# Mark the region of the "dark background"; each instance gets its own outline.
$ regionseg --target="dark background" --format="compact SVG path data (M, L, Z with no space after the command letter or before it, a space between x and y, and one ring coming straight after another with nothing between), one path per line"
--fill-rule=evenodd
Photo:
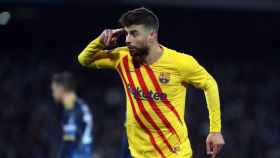
M143 3L141 5L120 3L113 1L107 4L100 2L82 1L78 2L72 1L0 1L0 11L10 11L11 18L8 24L0 27L0 150L0 158L35 158L56 157L60 142L59 116L61 107L53 103L50 94L50 78L53 73L68 70L74 72L80 83L78 94L90 104L95 120L95 158L114 158L119 157L125 109L125 100L121 81L116 72L112 70L92 70L81 67L77 61L77 56L83 48L106 28L115 28L119 27L117 20L123 12L143 5L153 10L160 17L160 26L159 39L162 44L170 48L193 55L216 79L219 85L222 109L223 132L226 142L225 146L219 157L224 158L280 158L280 136L279 103L278 99L280 92L280 65L279 61L280 41L280 10L275 7L271 8L241 7L212 7L185 5L166 5ZM208 133L208 116L203 94L200 90L191 87L188 99L186 118L195 158L205 158L205 139Z

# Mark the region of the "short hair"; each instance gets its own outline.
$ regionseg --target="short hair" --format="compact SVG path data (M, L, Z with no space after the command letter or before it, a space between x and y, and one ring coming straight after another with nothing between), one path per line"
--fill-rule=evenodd
M132 25L141 25L141 24L149 28L153 29L158 32L159 28L159 20L157 16L150 10L143 7L138 8L133 10L130 10L122 15L119 20L119 23L124 27L128 27Z
M53 82L63 87L68 91L75 91L77 87L75 78L74 78L73 74L67 71L65 71L61 73L57 73L52 76L52 82Z

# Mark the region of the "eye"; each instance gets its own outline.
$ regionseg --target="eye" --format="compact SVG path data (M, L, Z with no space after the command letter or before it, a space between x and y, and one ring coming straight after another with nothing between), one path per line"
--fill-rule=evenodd
M137 32L131 32L131 35L134 37L138 36L140 34Z

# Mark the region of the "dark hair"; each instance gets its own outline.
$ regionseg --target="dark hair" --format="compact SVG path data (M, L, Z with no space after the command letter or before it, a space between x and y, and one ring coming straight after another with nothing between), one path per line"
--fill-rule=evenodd
M123 27L127 26L126 27L133 25L141 25L141 24L147 27L156 30L154 31L158 31L159 29L159 20L157 16L150 10L147 9L143 7L139 8L136 9L132 10L131 10L123 14L122 15L119 20L119 22Z
M52 78L52 82L56 82L55 83L60 85L64 87L66 90L71 91L75 91L76 89L76 82L74 77L72 73L65 71L61 73L54 74Z

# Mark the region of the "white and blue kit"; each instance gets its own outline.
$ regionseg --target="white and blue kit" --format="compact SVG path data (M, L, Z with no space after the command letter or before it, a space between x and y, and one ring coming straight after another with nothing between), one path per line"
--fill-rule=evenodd
M75 103L74 107L72 109L68 110L64 109L62 116L62 129L63 141L61 153L61 158L92 158L92 143L93 139L92 136L93 122L92 115L89 108L87 104L79 98L78 98Z

